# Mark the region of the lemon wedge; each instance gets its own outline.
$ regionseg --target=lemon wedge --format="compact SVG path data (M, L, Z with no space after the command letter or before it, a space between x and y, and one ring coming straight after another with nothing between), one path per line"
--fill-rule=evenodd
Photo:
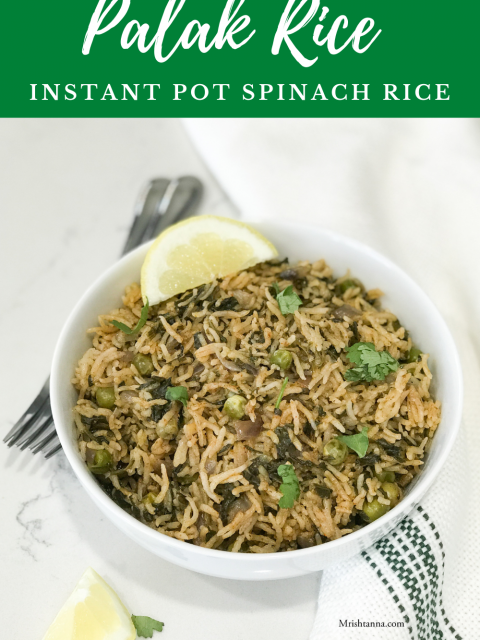
M147 253L141 272L141 288L144 302L148 299L150 305L154 305L175 295L204 284L271 259L278 255L276 248L264 237L249 225L226 218L207 215L187 219L168 228L157 238Z
M137 637L135 628L128 612L117 595L111 588L93 569L89 568L82 576L75 589L62 608L42 640L133 640Z

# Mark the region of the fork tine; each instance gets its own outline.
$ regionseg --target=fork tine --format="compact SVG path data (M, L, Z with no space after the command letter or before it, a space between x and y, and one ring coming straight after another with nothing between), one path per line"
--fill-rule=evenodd
M169 190L160 204L158 211L158 215L153 218L151 223L155 225L151 230L152 232L151 237L155 237L162 231L169 226L187 217L193 216L201 201L203 193L203 186L199 179L192 176L182 176L172 182Z
M166 228L188 216L193 215L200 203L203 192L203 185L198 179L192 176L184 176L177 179L170 180L162 178L153 180L149 183L147 191L138 205L135 223L124 250L125 253L157 236Z
M42 422L42 423L35 432L31 434L29 438L19 446L22 451L27 448L32 449L36 446L40 439L51 433L53 427L53 433L55 430L52 414L50 412L50 416L46 415L46 420Z
M55 428L48 435L35 445L32 449L33 454L35 454L46 447L57 435ZM53 426L53 421L52 424Z
M45 458L48 459L54 455L63 448L59 441L58 444L52 449L45 453Z
M38 423L38 421L43 419L43 418L48 412L49 402L49 398L50 397L46 396L43 403L36 413L30 416L28 421L23 425L21 429L17 430L7 443L7 446L19 445L19 442L23 442L23 439L28 436L33 426Z
M170 184L172 180L165 178L159 178L151 180L142 196L137 202L135 220L122 253L124 255L144 242L152 236L145 234L150 225L152 217L156 216Z
M152 199L154 203L154 207L149 215L146 226L144 227L142 236L140 241L141 245L154 237L156 228L159 220L164 220L166 212L169 210L173 196L178 186L178 180L174 179L169 182L165 191L160 199L156 198L152 189Z
M39 435L46 430L48 424L52 418L51 410L49 400L44 406L43 411L37 415L35 419L31 421L27 430L23 432L15 443L19 447L23 450Z
M12 446L24 431L26 427L29 428L29 423L42 409L49 396L49 378L48 378L38 395L20 418L6 435L3 441L9 445L7 446Z

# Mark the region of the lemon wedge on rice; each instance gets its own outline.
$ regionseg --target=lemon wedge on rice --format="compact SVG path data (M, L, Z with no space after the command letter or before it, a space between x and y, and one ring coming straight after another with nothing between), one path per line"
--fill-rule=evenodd
M228 218L206 215L187 219L168 228L158 236L148 252L141 270L141 288L144 302L148 299L150 305L154 305L175 295L210 282L215 278L220 278L274 258L278 255L276 248L264 237L249 225Z
M93 569L89 568L83 575L42 640L134 640L137 636L135 628L128 612L117 595L111 588Z

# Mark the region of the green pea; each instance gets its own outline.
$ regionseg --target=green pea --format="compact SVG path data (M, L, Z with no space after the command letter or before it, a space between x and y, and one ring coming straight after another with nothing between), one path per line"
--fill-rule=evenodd
M382 482L386 482L390 483L395 481L395 473L392 471L384 470L380 473L375 473L375 477Z
M412 347L409 352L407 359L407 363L412 363L417 362L420 356L422 355L422 351L417 348L413 347Z
M349 279L347 279L340 284L340 289L342 293L344 293L350 288L356 287L357 285L353 280Z
M291 365L293 357L291 352L286 350L281 349L276 351L270 356L270 360L271 364L277 365L283 370L287 370Z
M99 475L104 474L111 470L113 466L113 458L111 453L104 449L96 450L94 458L93 463L89 465L90 470L95 474Z
M142 500L142 503L145 504L153 504L156 498L157 494L153 493L154 492L150 492L144 496Z
M368 517L369 521L372 522L384 515L389 511L390 507L386 505L380 503L376 497L370 503L366 501L364 503L363 510L364 514Z
M149 376L154 371L154 367L151 356L139 353L134 358L132 362L138 371L142 376Z
M393 482L385 482L380 486L385 493L387 497L391 502L392 507L397 503L400 496L400 492L399 488L397 484Z
M171 440L175 438L178 433L178 426L176 418L172 418L166 425L162 426L157 425L156 429L157 435L165 440Z
M243 417L245 413L245 407L247 402L245 398L239 395L234 395L227 399L224 405L223 410L230 418L239 419Z
M108 387L106 388L98 388L96 392L96 401L99 407L105 408L109 409L112 408L115 403L115 392L113 387Z
M346 444L336 438L332 438L324 447L323 454L326 461L335 466L342 464L347 456L348 448Z

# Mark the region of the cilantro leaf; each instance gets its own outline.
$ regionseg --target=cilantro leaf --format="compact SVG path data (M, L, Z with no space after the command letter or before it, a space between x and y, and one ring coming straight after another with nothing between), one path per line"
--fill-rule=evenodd
M176 387L168 387L165 396L166 399L172 401L177 401L181 402L186 408L189 397L187 388L182 386Z
M283 483L280 486L280 491L283 495L278 504L280 508L292 508L294 504L295 500L297 500L300 495L300 488L298 479L296 475L294 467L291 465L280 465L277 471L278 475L283 479Z
M148 318L149 308L149 303L147 297L146 302L141 311L141 315L139 320L136 326L132 329L123 323L114 320L110 323L118 329L122 331L127 335L131 335L138 332L145 324Z
M270 286L274 289L276 297L280 293L280 289L278 283L275 282Z
M348 381L355 381L353 382L364 380L365 378L365 372L363 367L356 367L346 371L344 375L344 379Z
M276 298L281 312L284 316L290 313L294 313L303 303L299 296L293 291L293 285L289 285L284 290L277 294Z
M137 632L138 637L149 638L153 637L153 632L157 631L161 632L163 629L164 623L158 621L154 619L147 616L138 616L132 615L131 618Z
M398 361L389 354L388 351L377 351L373 343L367 342L359 342L346 349L347 353L347 357L353 364L360 365L346 371L344 375L345 380L352 381L358 381L363 380L369 382L376 380L383 380L389 373L397 370L399 366Z
M363 351L370 350L375 350L373 343L367 342L359 342L346 349L348 355L347 356L350 361L351 362L358 365L363 365Z
M349 436L339 435L338 440L345 443L348 447L357 453L360 458L364 457L367 451L369 443L368 434L368 427L364 427L361 433Z

